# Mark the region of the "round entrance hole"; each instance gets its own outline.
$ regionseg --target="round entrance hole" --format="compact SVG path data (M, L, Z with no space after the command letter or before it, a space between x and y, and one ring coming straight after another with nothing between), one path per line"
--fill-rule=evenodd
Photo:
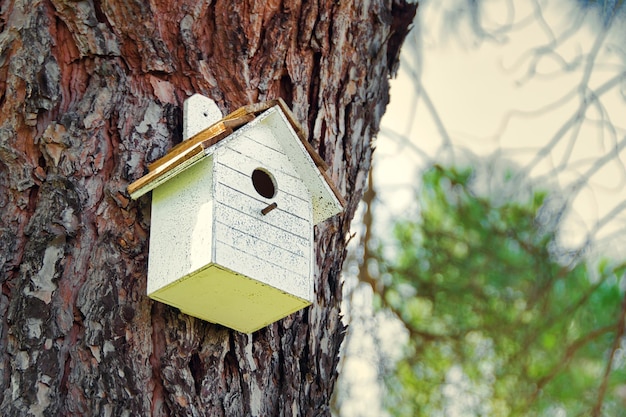
M276 185L274 180L271 174L263 169L258 168L253 171L252 176L252 182L255 189L262 197L267 198L273 198L276 193Z

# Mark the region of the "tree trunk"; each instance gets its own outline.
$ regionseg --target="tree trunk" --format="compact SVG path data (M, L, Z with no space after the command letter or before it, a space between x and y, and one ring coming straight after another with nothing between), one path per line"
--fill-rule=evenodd
M344 327L339 310L341 298L340 274L350 222L362 194L372 155L371 143L388 100L388 79L417 6L399 0L345 1L325 0L313 1L81 0L0 0L0 286L0 416L96 415L101 416L221 416L328 415ZM147 171L147 166L181 140L182 100L196 92L213 98L226 113L248 103L283 97L310 136L309 141L331 167L329 173L348 202L344 212L316 228L316 303L308 308L249 336L181 314L177 310L149 299L145 296L150 215L150 197L131 202L125 187Z

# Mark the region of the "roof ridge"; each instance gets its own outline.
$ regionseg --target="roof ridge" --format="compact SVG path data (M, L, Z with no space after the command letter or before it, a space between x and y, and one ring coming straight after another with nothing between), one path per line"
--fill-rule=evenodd
M126 189L133 199L138 198L155 187L148 188L151 184L186 161L196 157L204 151L232 134L236 130L252 121L260 114L276 106L280 108L309 155L314 162L322 176L329 186L341 205L345 207L346 203L332 180L326 172L329 167L308 141L301 126L290 109L282 98L251 104L238 108L207 128L201 131L170 149L167 154L147 166L149 172L129 185Z

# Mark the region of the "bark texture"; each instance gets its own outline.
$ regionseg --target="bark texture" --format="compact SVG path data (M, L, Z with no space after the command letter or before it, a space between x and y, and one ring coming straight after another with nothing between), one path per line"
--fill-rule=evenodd
M0 359L0 416L221 416L328 415L344 328L339 309L341 297L340 273L350 222L363 191L372 153L371 143L388 100L388 78L397 62L399 48L417 7L398 0L341 1L121 0L0 0ZM317 150L330 166L330 173L348 202L345 212L316 228L316 304L250 336L186 316L145 296L150 210L150 197L130 202L125 186L145 173L148 165L181 140L181 108L184 98L198 92L214 98L225 113L245 104L280 97L290 105Z

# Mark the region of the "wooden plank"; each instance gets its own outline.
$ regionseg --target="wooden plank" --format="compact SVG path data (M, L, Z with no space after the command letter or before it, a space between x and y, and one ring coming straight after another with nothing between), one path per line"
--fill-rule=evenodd
M257 115L273 107L278 104L278 100L269 100L267 101L249 104L238 109L238 111L252 114Z
M251 165L257 165L252 168L263 167L273 173L282 173L300 181L300 176L290 160L286 154L277 151L255 141L250 140L244 135L229 142L216 156L219 163L235 168Z
M311 230L312 226L309 218L304 218L283 209L279 201L277 209L272 211L271 215L265 216L261 215L261 211L268 203L260 198L256 199L237 190L220 183L218 183L215 189L215 195L216 201L243 213L255 218L263 218L263 221L289 233L308 238L307 233ZM217 211L215 216L219 217Z
M219 166L215 172L215 176L218 186L222 185L240 192L243 196L238 196L238 201L234 203L230 206L237 207L243 204L251 205L259 209L259 216L263 216L260 211L273 202L277 202L279 210L285 211L304 219L310 219L311 215L311 204L308 190L306 196L301 196L293 195L293 191L288 190L285 184L280 184L280 178L277 179L279 188L274 198L267 199L258 194L254 188L251 177L237 171L225 171L228 167ZM225 175L226 172L231 174Z
M148 167L149 171L153 171L159 168L160 166L165 165L170 161L177 158L180 155L203 142L216 137L224 137L233 132L226 124L221 121L200 132L196 135L174 146L166 155L152 163Z
M193 137L177 145L165 156L149 165L149 173L139 179L128 186L127 190L131 195L160 177L204 150L212 146L232 133L233 129L247 123L253 119L253 116L247 115L217 123L199 133Z
M180 143L174 147L163 157L154 162L149 165L149 171L153 171L175 159L180 155L184 154L199 144L203 144L204 150L223 139L232 133L234 129L248 123L255 118L251 115L244 115L244 116L221 121L200 132L194 136Z
M148 186L153 182L158 180L169 172L186 162L224 138L228 136L231 132L229 129L220 133L216 136L210 138L185 149L180 150L180 152L168 154L167 156L157 161L152 167L152 171L130 184L126 189L131 196L143 188Z
M227 224L234 225L238 223L242 223L249 224L254 223L255 229L260 236L273 236L274 244L297 255L310 257L311 245L309 241L309 236L310 228L303 230L286 230L277 226L277 222L267 222L256 217L250 216L248 214L218 202L215 207L215 212L219 221Z
M177 155L177 157L170 160L167 165L162 165L132 183L127 187L127 191L131 196L141 189L147 186L152 182L156 180L161 176L172 169L195 156L204 150L202 146L197 146L189 149L184 153Z
M215 236L217 240L230 246L241 252L257 257L268 264L266 268L271 268L273 264L297 274L301 274L309 270L309 258L308 254L296 254L273 244L273 235L263 236L254 229L255 223L253 220L247 224L240 224L236 226L224 224L218 220L215 226Z
M257 200L264 202L266 205L276 201L285 209L285 203L290 206L293 205L301 207L294 212L302 217L306 217L311 204L309 191L302 181L297 178L270 171L274 177L277 184L276 195L274 198L266 199L257 193L252 182L251 173L254 168L258 168L257 164L250 165L238 164L236 168L218 163L217 166L221 173L226 170L232 171L233 179L227 179L223 177L220 180L221 183L244 193ZM279 194L285 194L283 197Z
M297 176L296 169L292 165L290 160L267 127L260 125L256 125L251 129L246 128L245 133L243 130L233 136L232 140L229 140L222 148L221 154L232 153L236 155L242 154L261 162L269 158L275 163L279 160L282 165L290 165L279 169L284 172L290 171L292 176Z
M278 265L270 265L262 259L254 255L243 253L237 249L225 243L219 241L216 245L216 263L222 265L227 268L257 280L261 282L288 293L306 300L311 300L312 292L312 287L308 269L301 273L294 273Z

